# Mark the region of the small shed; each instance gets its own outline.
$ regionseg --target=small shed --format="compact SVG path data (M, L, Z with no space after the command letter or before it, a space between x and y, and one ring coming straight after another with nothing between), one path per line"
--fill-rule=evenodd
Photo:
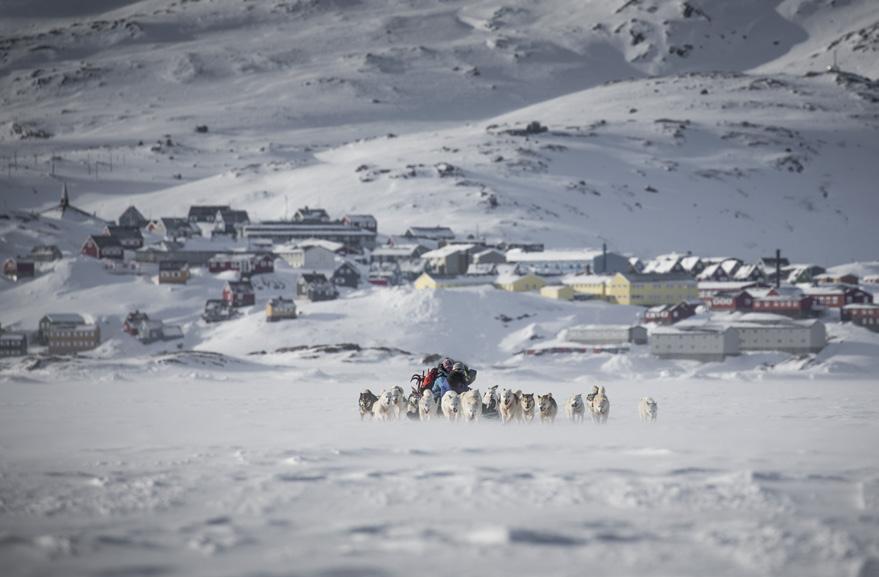
M297 317L297 310L296 305L293 299L287 299L282 297L278 297L269 300L266 306L266 320L269 322L275 322L283 320L294 319Z

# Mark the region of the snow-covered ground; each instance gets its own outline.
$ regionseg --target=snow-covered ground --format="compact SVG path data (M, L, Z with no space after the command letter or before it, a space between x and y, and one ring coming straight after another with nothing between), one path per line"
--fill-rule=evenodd
M1 409L0 553L6 575L444 575L581 574L624 575L874 575L879 552L879 469L874 452L879 433L875 383L857 379L764 378L610 379L586 373L576 364L547 363L518 368L482 367L478 382L552 393L561 399L594 383L606 383L612 406L609 425L512 425L358 421L355 398L360 389L405 382L412 361L388 359L347 363L345 357L289 360L279 355L259 363L182 355L125 363L66 362L4 379ZM637 400L648 393L659 401L660 417L654 426L637 419Z
M192 203L229 203L258 219L281 218L303 205L377 216L380 234L398 234L411 226L449 225L455 232L564 248L608 248L646 258L671 251L756 259L779 248L794 261L817 263L836 273L877 274L875 182L879 181L879 7L874 0L689 1L470 0L95 0L11 0L0 3L0 259L56 243L66 256L18 284L0 278L0 325L30 331L46 312L81 312L102 326L102 347L77 358L0 359L0 574L5 575L204 576L601 575L879 576L878 334L829 322L829 345L819 354L750 353L715 363L657 360L644 345L623 353L521 355L521 350L555 343L571 325L635 323L644 309L596 302L563 302L480 287L449 291L361 288L328 303L299 302L300 319L267 324L262 310L271 296L292 296L298 273L278 261L276 273L255 277L256 304L228 323L208 325L199 319L206 298L217 298L228 276L196 270L186 286L156 285L154 269L141 276L113 276L79 252L82 242L133 203L149 217L184 216ZM360 422L357 393L405 383L430 354L449 354L479 369L477 383L566 396L606 384L612 408L607 426ZM121 331L121 321L133 308L184 328L184 340L144 346ZM63 181L76 205L97 217L29 214L56 205ZM660 403L656 425L639 423L636 403L647 394Z

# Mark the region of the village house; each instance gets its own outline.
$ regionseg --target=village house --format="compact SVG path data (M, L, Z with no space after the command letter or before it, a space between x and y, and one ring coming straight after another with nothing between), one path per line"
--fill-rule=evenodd
M208 262L208 271L213 274L229 271L233 271L248 275L274 273L274 255L267 253L223 253L213 256Z
M706 265L700 257L692 255L681 257L680 263L682 271L693 277L697 277L704 269Z
M652 260L648 261L640 272L648 274L663 274L689 272L684 270L682 262L683 256L676 254L670 254L666 255L662 255Z
M347 261L345 261L336 266L332 274L330 279L334 285L344 287L353 288L357 288L361 281L361 273L354 265Z
M399 264L395 262L376 262L371 265L368 274L368 283L375 286L397 286L403 283L403 278L401 269Z
M565 330L561 338L566 341L590 345L614 345L627 343L634 344L647 344L647 328L639 325L578 325Z
M840 309L849 304L869 304L873 303L873 295L855 286L845 285L835 285L824 286L821 285L817 286L810 286L802 288L803 293L812 298L815 304L828 308Z
M55 245L37 245L32 248L30 254L31 260L38 262L52 262L61 259L63 255L60 249Z
M208 299L205 303L204 311L201 317L208 323L222 322L230 320L236 316L236 311L226 300L220 299Z
M109 260L103 260L103 267L106 273L120 275L140 275L151 274L157 268L135 261Z
M496 279L496 275L487 275L483 276L471 275L447 276L435 275L425 272L414 281L414 285L416 289L440 289L459 288L484 285L491 285Z
M738 290L740 291L718 292L703 299L706 305L713 311L750 311L753 307L753 298L747 290Z
M144 227L148 224L148 220L144 216L137 208L132 205L127 208L117 220L118 225L124 227L134 227L140 229Z
M373 232L377 232L377 221L374 216L367 214L346 214L341 218L340 222L363 229L368 230Z
M879 275L866 275L862 278L861 283L868 285L874 285L879 284Z
M100 327L96 324L81 324L73 326L52 326L48 331L47 337L49 354L56 355L72 354L95 349L100 345L101 341Z
M293 214L293 221L301 223L330 223L330 218L326 210L319 208L310 208L307 206L299 209Z
M322 246L309 246L305 247L282 247L276 250L276 254L287 263L292 268L303 268L315 270L328 270L336 267L336 253Z
M190 277L189 265L185 262L179 261L162 261L158 263L159 272L158 275L158 284L186 284Z
M131 250L136 250L140 248L144 245L144 239L139 228L135 227L125 227L113 225L107 225L104 230L104 236L109 236L115 238L124 249Z
M802 265L794 265L788 270L784 270L787 274L787 283L791 284L812 283L814 278L822 274L826 273L826 269L817 265L807 264Z
M35 265L33 260L23 259L19 257L5 259L3 266L3 275L10 279L16 281L26 278L33 278L35 275Z
M267 322L275 322L283 320L294 319L297 317L297 312L296 305L293 299L288 299L281 297L277 297L269 300L266 306L266 318Z
M381 246L372 251L370 256L373 263L399 263L403 261L415 261L428 251L428 248L416 243L401 244Z
M152 234L173 240L190 238L201 235L201 230L197 223L190 222L188 219L175 217L161 217L161 218L151 221L146 225L146 230Z
M550 285L540 288L540 295L546 298L549 298L557 300L569 301L573 300L575 293L574 289L567 285Z
M746 314L727 322L721 321L724 325L733 328L738 335L740 351L775 351L799 354L818 352L824 348L827 341L825 324L818 320L805 320L797 321L783 317L779 318L775 315L755 314Z
M512 292L522 292L537 291L546 285L544 279L532 273L528 273L524 275L510 274L499 275L495 280L494 284L496 288Z
M649 306L665 304L674 304L684 301L692 301L698 298L697 282L685 273L658 274L628 273L617 273L608 281L605 298L609 301L618 304Z
M470 262L468 250L472 245L447 245L443 247L423 254L421 258L426 264L426 269L437 275L453 276L462 275L466 272Z
M768 285L757 281L699 281L697 285L698 288L699 298L705 300L719 294L731 294L736 293L753 288L768 288Z
M122 327L122 331L132 336L137 336L140 323L143 321L149 320L149 316L144 312L137 310L129 312L123 322Z
M110 236L104 236L94 235L88 237L81 249L82 254L93 258L122 260L124 256L124 251L122 246L117 238Z
M265 239L270 240L275 244L303 241L313 239L324 240L341 243L349 253L362 253L364 249L372 249L375 244L376 232L341 223L304 221L300 222L280 221L273 222L250 223L242 226L241 237L249 239Z
M879 305L875 304L850 304L842 307L840 317L843 322L850 322L853 324L864 327L875 332L879 332Z
M628 258L612 252L589 250L548 250L535 252L513 249L506 252L506 259L508 263L515 263L527 268L530 272L542 276L550 276L588 273L601 274L610 274L630 271L630 264Z
M606 275L582 274L572 276L569 276L562 279L562 283L570 287L579 295L586 295L594 298L605 299L607 292L607 286L613 277Z
M737 281L747 281L760 282L765 281L765 275L762 269L757 264L743 265L739 266L732 276L732 280Z
M675 304L660 305L649 308L645 311L643 319L645 323L653 323L663 325L671 325L688 318L692 317L696 312L697 305L693 303L683 302Z
M182 339L184 335L181 327L177 325L169 325L165 324L160 320L154 320L144 319L139 323L137 335L138 340L144 344L148 344L159 341L166 341Z
M442 243L454 240L455 235L451 229L447 227L410 227L404 232L403 237L410 239L424 239Z
M214 223L218 214L232 209L229 205L191 205L188 213L187 220L192 223Z
M44 345L48 344L48 336L50 331L54 329L70 329L74 327L87 324L85 320L81 315L73 313L50 313L41 318L38 324L38 328L37 339L39 343Z
M237 307L251 306L255 304L255 293L252 284L249 280L241 280L239 281L227 281L222 292L222 299L228 303L232 307L239 308Z
M756 312L778 314L795 318L804 318L813 314L813 299L805 294L799 289L795 287L782 286L764 289L754 288L749 289L748 293L753 297L753 305L752 310Z
M704 362L713 361L723 361L726 357L740 354L739 337L735 329L727 327L706 326L694 327L664 326L655 328L650 335L650 348L653 355L663 359L679 359L696 360Z
M478 265L485 264L502 264L507 262L506 255L502 252L496 249L490 248L483 248L472 253L471 258L472 264Z
M826 273L815 276L814 280L817 284L826 285L848 285L857 286L859 283L859 278L857 275L849 273L843 274L834 274Z
M314 302L319 301L332 300L338 298L338 292L336 288L323 273L313 272L311 273L303 273L299 278L297 282L297 296L306 298Z
M28 352L28 343L26 334L8 332L4 332L0 334L0 357L25 356Z

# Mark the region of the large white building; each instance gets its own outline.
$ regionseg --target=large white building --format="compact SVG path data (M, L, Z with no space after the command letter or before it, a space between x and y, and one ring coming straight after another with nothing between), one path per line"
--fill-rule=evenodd
M795 320L778 315L752 313L739 316L723 324L736 330L739 336L740 349L744 351L777 351L793 353L805 353L818 352L826 346L827 339L825 326L823 322L815 319L805 320Z
M686 359L704 361L722 361L728 356L740 354L740 347L738 334L735 329L716 326L692 326L682 327L678 326L671 327L659 327L653 330L650 336L650 345L651 353L661 358L670 359Z
M563 334L564 340L582 344L599 345L628 343L643 344L647 343L647 329L639 325L632 326L626 325L578 325L567 329Z
M610 252L605 253L599 250L550 250L535 252L530 252L519 249L512 249L506 252L507 262L520 264L535 274L545 276L590 273L612 274L618 272L626 272L630 270L629 258Z
M322 246L296 247L287 247L276 248L275 252L293 268L302 268L314 270L324 270L333 269L337 266L335 253Z

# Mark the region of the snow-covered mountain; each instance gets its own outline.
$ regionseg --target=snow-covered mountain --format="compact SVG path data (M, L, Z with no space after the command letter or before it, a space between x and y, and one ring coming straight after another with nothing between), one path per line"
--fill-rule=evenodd
M63 178L81 206L111 220L132 201L152 216L184 213L190 203L216 198L246 208L257 217L282 217L286 206L323 205L336 212L353 210L374 212L386 233L426 220L450 225L457 231L517 239L542 239L549 245L594 245L604 239L615 249L650 254L677 249L755 257L779 245L795 258L832 264L869 256L866 243L829 242L843 229L853 238L870 237L877 140L877 7L874 2L761 1L737 2L496 2L417 1L175 2L160 0L97 3L89 14L74 14L68 3L47 1L4 5L0 59L0 148L8 166L0 181L5 209L46 207L55 200ZM525 137L506 132L538 121L549 131ZM435 164L456 166L450 177L438 178ZM835 57L841 71L824 73Z

